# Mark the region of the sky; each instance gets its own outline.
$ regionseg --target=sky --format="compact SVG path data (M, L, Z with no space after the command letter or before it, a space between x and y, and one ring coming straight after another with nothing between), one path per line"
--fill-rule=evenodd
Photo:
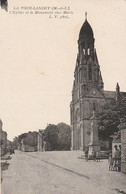
M5 12L4 10L0 10L1 17L0 42L0 113L0 117L3 123L3 128L8 134L8 139L11 140L22 133L30 131L36 131L39 129L45 129L48 123L57 124L62 121L70 125L70 105L74 71L78 49L77 41L80 29L84 22L85 18L85 12L88 13L87 17L88 21L92 27L94 33L95 45L104 83L104 89L115 91L116 83L118 82L122 91L126 91L126 63L125 61L126 51L125 47L126 43L126 38L125 34L126 30L126 0L112 0L108 1L104 0L73 0L46 0L48 1L40 0L9 0L9 11ZM10 14L8 12L13 10L14 6L22 7L26 6L37 7L45 7L64 6L69 7L73 14L69 14L69 19L49 18L49 15L45 14L32 15L28 14Z

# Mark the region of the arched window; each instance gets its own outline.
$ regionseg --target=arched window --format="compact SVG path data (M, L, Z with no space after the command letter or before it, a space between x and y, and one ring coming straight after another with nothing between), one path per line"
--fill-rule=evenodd
M88 47L88 55L90 55L90 49Z
M81 94L84 95L87 91L87 85L85 84L81 86Z
M92 67L90 63L88 71L89 79L90 80L92 80Z
M83 49L83 52L85 56L85 49Z
M93 103L93 111L96 111L96 103Z

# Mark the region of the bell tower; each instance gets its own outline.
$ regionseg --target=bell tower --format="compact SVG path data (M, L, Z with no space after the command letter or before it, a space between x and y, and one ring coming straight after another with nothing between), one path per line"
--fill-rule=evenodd
M71 108L71 123L72 139L72 143L71 145L72 149L77 150L81 149L82 151L89 143L90 137L90 126L91 122L90 119L94 110L97 114L99 107L98 105L100 100L104 99L103 88L104 86L102 78L99 64L95 47L94 45L95 41L93 31L90 25L87 20L87 13L85 13L85 20L80 30L78 41L78 52L77 56L75 69L74 74L74 78L72 94L72 101L70 106Z
M76 64L75 73L75 85L82 82L85 83L85 88L88 90L92 88L95 88L100 91L102 90L104 85L102 79L101 73L100 71L100 67L98 62L96 50L94 46L95 39L94 38L93 31L90 25L87 20L87 13L85 13L85 21L81 28L79 35L78 44L78 52Z

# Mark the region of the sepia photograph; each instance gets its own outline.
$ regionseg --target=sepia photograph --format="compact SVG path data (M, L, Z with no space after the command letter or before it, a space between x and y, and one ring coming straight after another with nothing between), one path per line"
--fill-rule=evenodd
M45 0L1 0L0 16L0 105L0 194L117 194L121 193L126 194L126 51L125 47L126 43L126 0L113 0L109 1L103 0Z

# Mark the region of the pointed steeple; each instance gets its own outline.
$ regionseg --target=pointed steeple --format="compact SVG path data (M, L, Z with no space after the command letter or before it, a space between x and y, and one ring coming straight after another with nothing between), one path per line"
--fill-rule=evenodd
M97 56L96 51L94 45L94 36L92 28L88 22L87 19L87 12L85 12L85 20L80 30L78 42L78 53L77 57L75 70L74 74L75 80L75 88L80 83L81 83L83 80L85 85L86 83L90 88L92 87L96 87L99 89L97 90L102 90L104 85L103 82L101 74Z
M87 19L87 12L85 12L85 22Z
M89 40L94 39L93 36L93 32L92 28L87 20L87 13L85 13L85 20L80 30L79 36L79 40L82 41L88 41L88 38Z
M116 93L120 93L120 87L117 81L116 89Z
M118 83L117 82L116 89L116 99L120 104L120 96L121 98L120 93L120 87Z

